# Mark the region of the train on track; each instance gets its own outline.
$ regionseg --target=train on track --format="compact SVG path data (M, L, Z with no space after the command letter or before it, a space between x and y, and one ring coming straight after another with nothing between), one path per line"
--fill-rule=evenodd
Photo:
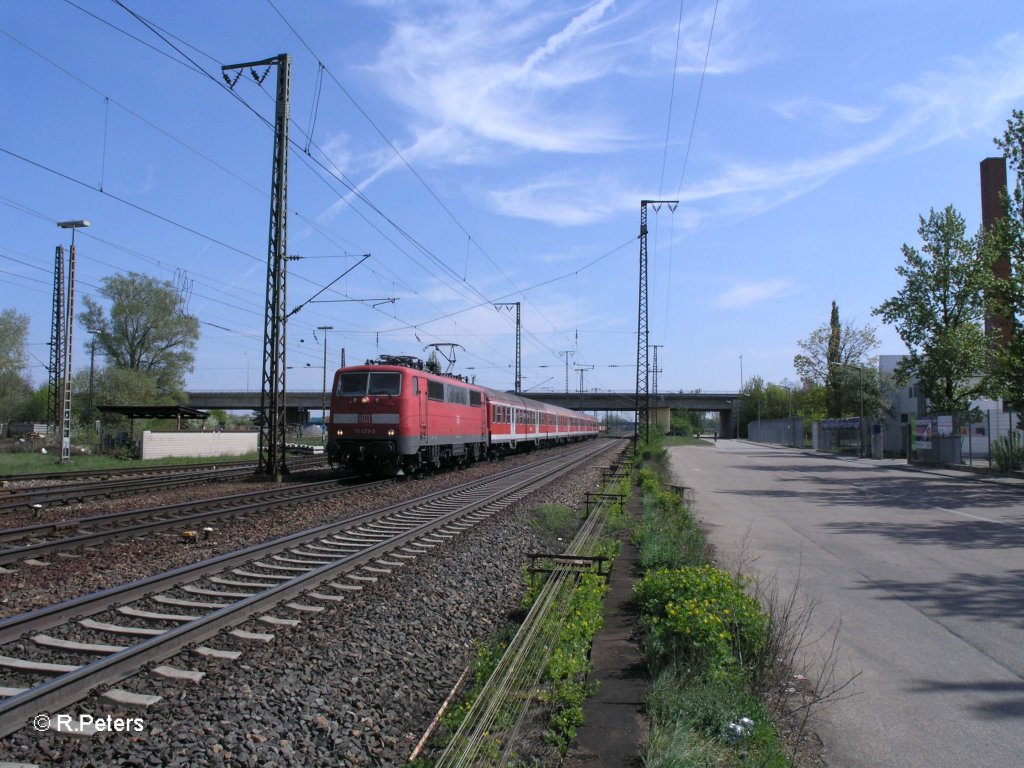
M595 417L471 383L459 377L428 372L421 360L409 357L387 357L362 365L339 368L335 373L330 403L327 454L333 467L368 474L400 476L447 466L455 466L546 446L596 437L603 428Z

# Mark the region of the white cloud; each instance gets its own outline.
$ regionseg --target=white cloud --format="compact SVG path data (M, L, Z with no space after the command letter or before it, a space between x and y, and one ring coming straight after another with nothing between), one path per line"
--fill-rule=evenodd
M765 281L739 283L715 297L713 301L714 306L723 309L736 309L745 308L777 298L794 294L796 290L791 280L770 279Z

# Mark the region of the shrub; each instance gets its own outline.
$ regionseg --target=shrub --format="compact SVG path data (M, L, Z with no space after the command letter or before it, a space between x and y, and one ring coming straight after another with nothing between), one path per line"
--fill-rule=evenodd
M593 637L602 625L602 600L607 588L604 579L591 572L582 576L572 598L567 616L554 616L549 620L558 622L560 629L546 666L544 676L549 686L540 694L540 699L549 705L552 709L546 738L564 754L575 735L577 729L583 722L583 706L587 693L586 679L591 667L589 654Z
M1024 442L1019 431L1014 430L996 440L992 446L992 457L998 469L1005 472L1018 470L1024 462Z
M647 570L663 568L677 568L688 565L699 565L705 562L704 553L705 543L703 534L692 514L685 506L681 498L676 492L663 489L655 482L648 484L644 497L644 513L640 524L634 534L633 540L640 550L641 565ZM642 488L647 478L641 477Z
M663 569L646 576L634 586L634 597L641 612L641 619L648 634L648 652L653 666L677 665L688 667L695 671L742 665L756 658L767 638L768 618L755 600L745 593L743 579L734 579L728 572L709 566L689 566L674 570Z

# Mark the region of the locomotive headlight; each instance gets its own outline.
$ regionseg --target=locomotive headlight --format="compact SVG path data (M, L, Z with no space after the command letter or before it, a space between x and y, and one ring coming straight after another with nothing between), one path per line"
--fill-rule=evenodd
M370 400L369 396L363 396L360 401L361 403L366 404L370 402Z
M336 432L336 436L340 437L344 435L344 430L342 429L338 429Z
M386 434L390 437L392 437L396 435L395 429L388 429Z

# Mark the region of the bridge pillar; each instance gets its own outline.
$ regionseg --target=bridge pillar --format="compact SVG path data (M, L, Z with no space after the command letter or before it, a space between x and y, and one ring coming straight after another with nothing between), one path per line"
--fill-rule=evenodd
M736 437L736 415L734 410L723 410L718 412L719 420L719 437L726 438L732 438Z
M671 408L666 407L662 408L653 408L651 414L651 420L652 428L657 429L659 434L666 434L671 428Z

